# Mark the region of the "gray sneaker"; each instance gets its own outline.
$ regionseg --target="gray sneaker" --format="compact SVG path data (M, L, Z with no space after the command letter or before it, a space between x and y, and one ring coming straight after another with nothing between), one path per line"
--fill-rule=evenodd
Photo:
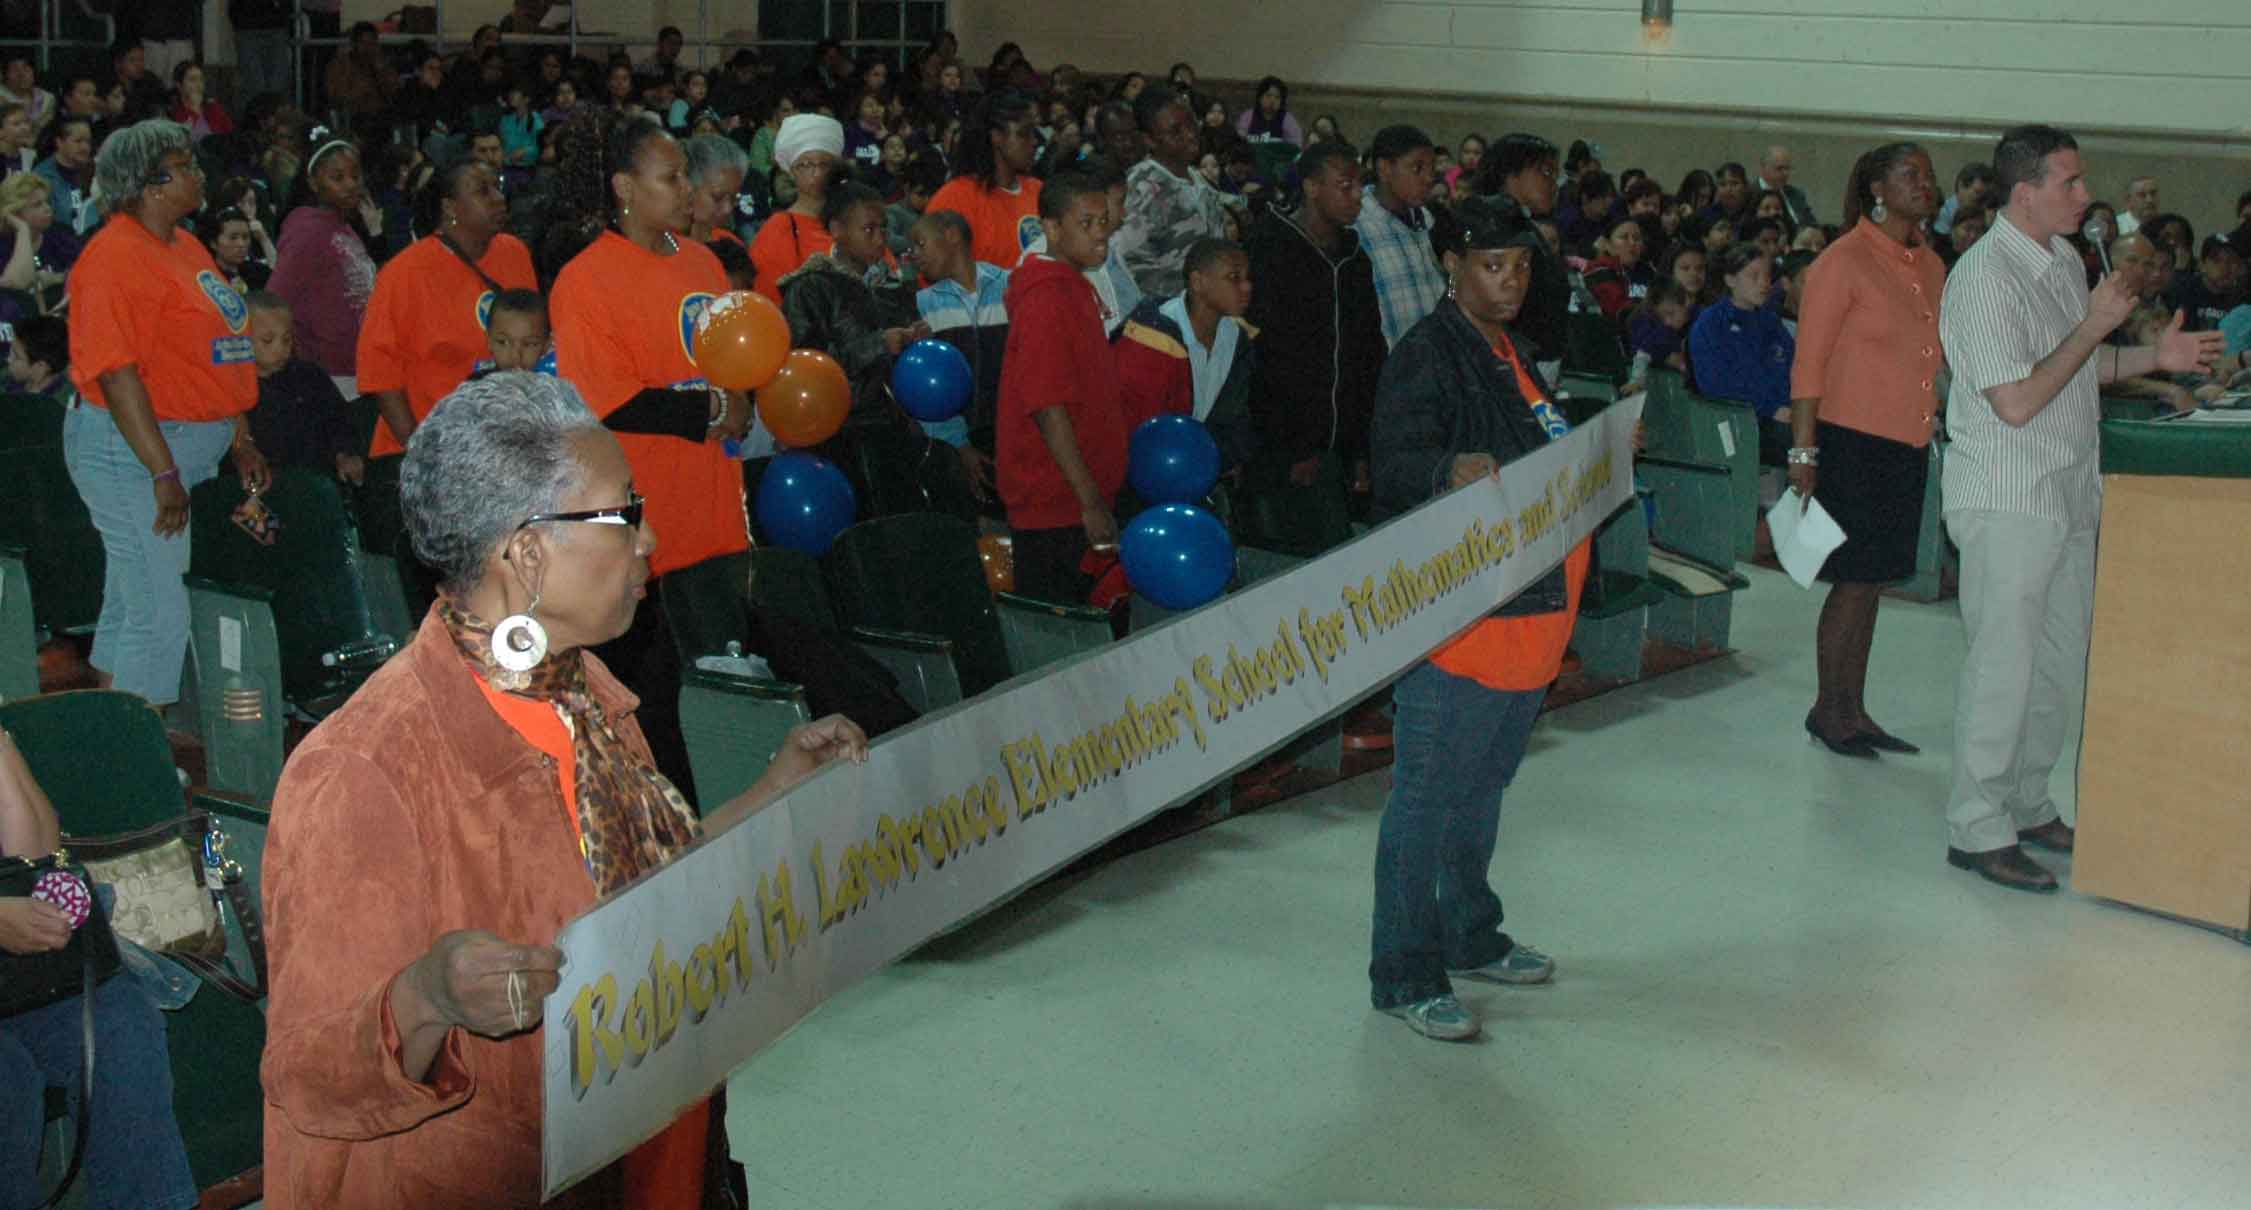
M1401 1018L1417 1033L1436 1040L1459 1041L1477 1037L1481 1028L1478 1018L1468 1010L1450 993L1407 1004L1391 1007L1382 1011Z
M1477 968L1465 970L1449 970L1449 976L1510 985L1534 985L1549 982L1556 974L1556 964L1551 957L1526 945L1518 944L1504 958Z

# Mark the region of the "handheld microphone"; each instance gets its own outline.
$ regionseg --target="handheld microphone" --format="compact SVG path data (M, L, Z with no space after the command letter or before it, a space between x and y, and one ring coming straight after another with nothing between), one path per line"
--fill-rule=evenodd
M2090 217L2082 226L2081 234L2096 248L2106 277L2113 271L2104 240L2105 228L2100 219Z

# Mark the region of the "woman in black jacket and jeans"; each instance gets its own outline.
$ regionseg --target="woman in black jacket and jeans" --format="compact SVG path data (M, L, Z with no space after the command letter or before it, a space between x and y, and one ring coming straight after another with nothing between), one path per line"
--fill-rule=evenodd
M1553 978L1555 962L1502 932L1503 907L1489 880L1502 795L1522 759L1548 685L1560 670L1589 561L1591 538L1569 553L1564 562L1396 681L1393 786L1378 833L1370 972L1372 1002L1427 1037L1456 1041L1477 1035L1479 1019L1454 997L1450 976L1506 984L1535 984ZM1568 425L1510 326L1524 303L1539 237L1519 216L1483 199L1470 199L1439 225L1433 239L1449 281L1448 298L1400 339L1385 365L1376 395L1372 443L1373 492L1380 512L1400 513L1489 475L1507 476L1510 464L1568 433Z

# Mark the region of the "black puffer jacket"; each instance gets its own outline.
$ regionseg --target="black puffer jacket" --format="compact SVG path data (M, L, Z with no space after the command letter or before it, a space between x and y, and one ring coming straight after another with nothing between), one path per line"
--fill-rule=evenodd
M1381 516L1403 513L1448 490L1455 455L1482 452L1493 456L1505 478L1510 464L1547 445L1550 438L1521 394L1513 374L1451 298L1411 328L1391 351L1376 390L1372 443L1373 499ZM1556 612L1568 607L1567 583L1560 566L1500 607L1501 616L1519 616ZM1538 383L1538 371L1527 362L1526 369Z
M903 423L903 414L892 402L887 388L894 358L882 341L885 329L911 326L917 319L911 290L893 280L876 287L823 252L810 257L800 268L780 279L784 311L795 347L821 350L837 360L852 384L852 404L846 428Z

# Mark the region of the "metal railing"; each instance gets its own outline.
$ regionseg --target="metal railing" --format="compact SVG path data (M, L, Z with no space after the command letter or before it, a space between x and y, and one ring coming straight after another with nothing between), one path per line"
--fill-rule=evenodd
M104 32L97 41L62 37L60 32L64 0L42 0L39 9L39 35L35 38L0 38L0 47L29 47L37 49L37 68L44 74L52 68L53 51L57 48L94 47L105 51L114 43L116 30L114 17L94 11L86 0L68 0L78 15L101 26Z
M905 68L905 54L924 42L905 36L908 4L925 3L938 10L938 28L950 28L951 7L948 0L904 0L898 7L900 26L897 37L858 37L859 5L847 5L851 28L839 31L830 27L836 5L821 4L823 38L835 38L850 49L895 51L894 68ZM822 39L788 38L729 39L711 37L712 0L699 0L695 37L683 39L683 51L694 51L697 71L718 67L725 56L714 59L711 52L738 49L811 49ZM654 43L654 33L628 35L618 31L587 31L579 25L578 8L574 3L566 30L549 34L502 34L503 47L562 47L575 59L582 43L606 45ZM305 36L308 28L300 3L293 22L292 84L295 101L302 108L307 100L306 53L311 48L339 48L350 45L348 35L317 39ZM382 46L403 46L421 43L440 49L448 47L444 0L432 0L435 17L433 32L426 34L391 33L378 36Z

